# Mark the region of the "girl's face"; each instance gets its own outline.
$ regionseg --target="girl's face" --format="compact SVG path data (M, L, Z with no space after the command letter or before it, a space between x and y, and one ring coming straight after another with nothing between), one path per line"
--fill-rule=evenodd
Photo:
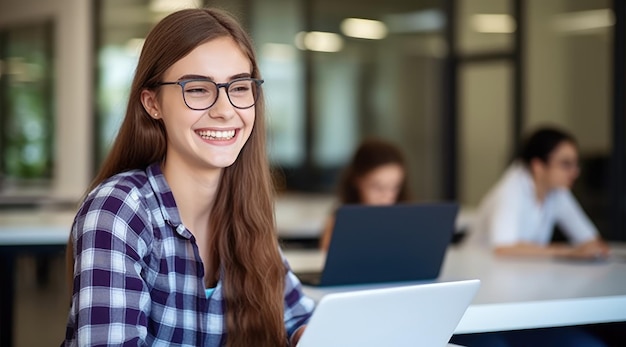
M214 105L206 110L192 110L186 106L180 84L161 85L159 95L152 91L145 90L142 94L142 101L147 111L154 117L162 120L165 126L167 135L167 161L202 169L220 169L232 165L252 132L255 119L255 107L244 109L235 108L228 99L225 88L219 88L218 97ZM216 83L226 83L238 78L251 77L252 67L248 58L230 37L221 37L200 45L170 67L164 74L161 82L174 82L197 78L206 78Z
M569 142L562 142L555 148L548 158L548 162L544 165L545 169L545 180L550 188L571 188L579 174L578 154L575 145Z
M575 145L568 141L564 141L559 144L550 154L546 163L538 159L534 159L531 165L534 178L539 182L549 189L571 188L579 175L578 153Z
M371 171L357 180L357 185L362 203L368 205L388 205L395 204L404 181L404 169L398 164L391 163L381 166Z

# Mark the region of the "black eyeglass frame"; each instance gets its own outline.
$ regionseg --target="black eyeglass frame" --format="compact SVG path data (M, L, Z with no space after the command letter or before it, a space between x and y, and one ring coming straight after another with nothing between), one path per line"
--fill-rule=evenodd
M219 98L220 88L224 88L226 93L227 98L232 106L238 109L247 109L253 107L256 103L258 101L259 93L258 91L254 94L254 101L252 105L245 107L239 107L234 104L231 99L228 91L230 86L234 83L245 81L251 81L255 83L258 90L260 90L261 85L264 83L264 79L246 78L238 78L226 83L217 83L211 80L207 79L199 78L170 82L159 82L155 85L159 86L168 85L178 85L181 87L181 91L184 103L189 109L194 110L200 111L209 109L216 103ZM214 101L208 107L204 108L194 108L189 105L185 97L185 84L193 82L199 82L197 81L206 82L210 82L216 86L217 93Z

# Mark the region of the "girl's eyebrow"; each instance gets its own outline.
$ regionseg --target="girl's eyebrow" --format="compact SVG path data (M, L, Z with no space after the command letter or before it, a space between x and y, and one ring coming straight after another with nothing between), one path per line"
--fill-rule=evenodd
M207 79L211 80L213 79L207 76L191 74L186 74L188 75L184 75L179 78L178 77L178 81L188 80L193 79Z
M177 80L180 81L192 79L203 79L207 80L214 81L214 78L210 76L199 75L195 74L187 74L182 76ZM241 78L249 78L251 77L251 73L240 73L229 77L228 81Z

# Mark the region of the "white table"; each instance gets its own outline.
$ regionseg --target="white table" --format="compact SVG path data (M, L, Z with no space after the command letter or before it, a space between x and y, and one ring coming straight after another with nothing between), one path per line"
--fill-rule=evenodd
M481 279L481 286L475 298L455 330L456 334L539 328L626 321L626 245L618 245L612 250L616 257L604 262L596 263L570 262L548 258L539 259L511 258L494 257L489 250L462 246L458 248L452 247L448 250L439 282L476 278ZM294 272L307 272L321 269L325 259L323 252L307 250L287 251L285 254ZM342 287L334 289L324 289L305 287L305 293L316 299L332 291L342 291L384 286L384 285Z
M439 281L447 281L474 278L479 278L482 282L481 288L456 329L456 333L476 333L481 332L626 321L626 248L626 244L614 248L614 253L621 255L624 259L595 264L559 262L551 259L518 259L495 258L489 251L465 247L449 249ZM46 252L63 250L68 239L73 213L58 213L54 212L34 213L29 211L21 214L12 213L0 215L0 258L2 269L7 276L0 285L0 346L11 346L11 342L14 282L6 279L13 278L15 257L20 254ZM321 270L326 255L318 251L288 251L285 254L295 272L304 272ZM307 294L324 295L311 288L307 288Z

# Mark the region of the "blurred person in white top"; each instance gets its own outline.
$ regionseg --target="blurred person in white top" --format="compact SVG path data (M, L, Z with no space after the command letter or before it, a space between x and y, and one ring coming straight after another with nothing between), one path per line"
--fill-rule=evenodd
M582 209L570 190L579 175L578 150L575 138L561 130L553 128L542 128L531 134L525 142L516 160L506 171L502 177L488 193L481 203L471 231L474 242L489 243L497 255L532 256L560 256L582 258L606 257L610 250L600 236L596 228ZM556 223L569 239L570 243L551 243L553 231Z

